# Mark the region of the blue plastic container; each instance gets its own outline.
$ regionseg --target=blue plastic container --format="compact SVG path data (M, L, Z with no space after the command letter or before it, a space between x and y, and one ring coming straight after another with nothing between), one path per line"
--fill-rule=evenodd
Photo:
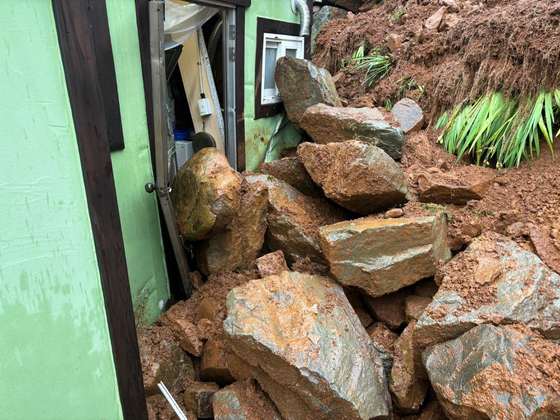
M177 140L186 140L189 138L190 134L191 131L188 129L184 130L174 129L174 139Z

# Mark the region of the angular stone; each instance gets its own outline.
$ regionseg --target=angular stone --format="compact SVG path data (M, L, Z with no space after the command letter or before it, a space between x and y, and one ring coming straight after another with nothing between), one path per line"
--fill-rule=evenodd
M396 409L405 414L409 414L418 412L423 403L425 397L429 386L424 369L422 365L422 349L413 348L413 339L414 329L416 321L412 321L405 329L395 344L394 359L391 374L390 389Z
M219 391L219 387L216 383L200 382L193 382L188 386L183 395L185 407L196 414L198 418L205 419L209 419L213 418L213 408L212 403L214 394Z
M444 17L447 13L447 7L443 6L445 7L442 7L425 21L424 25L428 30L437 31L440 26Z
M243 180L239 210L229 226L223 230L216 233L210 238L195 244L195 251L199 268L205 275L216 274L220 272L250 269L254 267L256 258L263 244L266 230L266 220L268 204L268 187L262 183L248 183Z
M358 287L374 298L393 292L427 277L433 276L440 260L447 261L452 256L446 244L446 226L440 217L421 217L419 218L382 219L365 218L347 222L342 222L319 229L321 248L332 273L343 285Z
M405 298L405 310L407 321L418 320L422 316L426 309L433 300L430 298L412 295Z
M446 14L443 18L440 25L438 29L441 33L455 26L461 21L461 17L457 14Z
M358 317L362 326L365 328L367 328L371 325L373 324L373 320L369 313L364 310L359 308L355 308L354 311Z
M394 160L381 149L364 142L356 141L346 141L342 143L331 143L324 145L309 143L301 143L298 148L298 158L303 164L315 182L322 187L326 196L347 209L365 215L374 213L406 202L407 187L404 174Z
M395 344L399 336L388 328L381 322L377 322L368 328L367 332L371 339L374 347L377 351L384 368L385 378L386 384L390 383L391 372L393 363Z
M472 329L458 338L430 348L424 352L423 359L431 382L439 401L447 416L453 419L480 419L484 418L501 419L560 419L560 346L544 340L527 328L520 326L506 326L481 325Z
M275 77L276 83L279 91L289 120L296 126L299 124L307 108L317 104L325 104L338 107L342 106L341 102L330 74L326 69L319 69L310 61L287 56L279 59L276 64Z
M145 395L148 396L156 394L160 392L157 386L158 382L163 382L169 389L173 390L180 385L179 382L187 377L194 379L194 370L192 361L179 346L175 340L170 330L164 327L143 327L137 330L137 334L144 385Z
M402 155L402 149L404 134L401 128L394 127L389 123L386 115L377 109L371 108L349 108L335 107L322 104L318 104L307 109L301 121L300 125L311 137L315 143L324 144L335 142L343 142L349 140L357 140L369 143L382 149L394 159L399 159Z
M418 177L418 195L420 201L441 204L455 204L462 205L471 200L480 200L485 196L491 183L495 177L495 173L491 170L473 166L468 167L460 167L456 169L451 173L433 173L423 172Z
M272 402L254 382L250 380L236 382L214 394L213 401L214 420L281 420L282 418L280 414Z
M177 225L180 232L187 240L196 241L206 238L214 232L226 228L231 222L238 211L240 203L241 187L242 178L229 164L226 156L215 148L204 148L197 153L182 166L175 178L171 194Z
M198 320L205 318L210 320L214 320L219 311L222 309L219 303L214 298L206 296L199 302L197 310L198 310Z
M266 182L269 191L268 214L267 219L268 227L265 237L266 244L271 251L282 250L288 262L292 263L299 259L309 257L311 261L321 264L325 264L318 242L318 231L319 227L344 220L345 216L343 212L330 204L327 200L308 197L286 183L275 179L270 179L265 175L249 175L245 178L250 182Z
M227 366L226 358L227 356L223 341L219 339L211 338L205 343L200 367L200 378L204 381L215 382L221 385L231 384L234 380Z
M313 55L315 51L315 40L318 33L324 25L324 24L330 20L337 19L343 19L347 18L348 11L337 7L327 6L323 6L319 11L313 14L313 23L311 31L311 54Z
M402 325L406 323L405 303L405 299L412 293L410 288L404 288L397 291L380 297L374 298L370 296L364 296L364 300L374 316L388 327L392 329L399 329Z
M414 100L407 98L403 98L394 105L391 111L395 118L400 124L401 129L407 134L411 132L419 131L422 129L424 122L424 117L423 112L419 105Z
M297 157L286 157L276 161L264 163L260 166L259 171L260 173L274 176L276 178L289 184L307 196L320 198L324 196L322 189L317 185L315 183L303 165L298 159Z
M197 327L197 334L201 341L207 340L215 334L215 330L214 323L210 320L205 318L198 320Z
M403 36L398 34L390 34L387 38L387 46L391 52L394 52L399 49L402 44L404 40ZM401 126L402 128L402 123ZM406 134L406 129L405 132Z
M267 254L257 259L257 265L259 273L261 278L265 278L271 275L278 274L284 271L288 271L289 269L285 260L284 253L280 250Z
M285 407L286 400L284 395L295 395L299 401L308 406L307 413L313 413L313 418L344 418L351 419L388 418L391 412L390 401L386 387L383 383L383 368L378 356L359 320L353 311L341 287L329 278L290 272L284 272L280 275L252 281L231 291L227 300L228 317L223 325L235 354L254 370L261 370L269 378L262 385L285 417L292 413L293 407ZM271 381L281 386L271 386ZM300 413L299 418L309 418Z
M169 311L160 316L159 321L165 326L169 327L181 348L194 356L199 357L202 355L203 342L199 339L197 326L190 322L176 315Z
M542 333L547 339L560 339L560 276L551 270L534 254L525 250L512 241L496 233L487 233L475 239L468 248L443 267L442 272L442 285L416 326L415 339L418 346L426 347L455 338L477 325L486 323L501 324L521 323Z

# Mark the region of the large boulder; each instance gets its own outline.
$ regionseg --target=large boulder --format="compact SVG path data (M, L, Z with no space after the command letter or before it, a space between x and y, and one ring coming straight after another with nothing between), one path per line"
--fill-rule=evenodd
M283 273L260 280L254 280L243 286L233 289L229 294L226 303L228 314L224 327L233 351L257 375L256 379L265 378L261 384L285 417L289 418L298 403L303 408L298 418L339 418L352 419L389 418L391 414L391 402L384 380L383 366L365 331L340 286L329 278L290 272ZM286 394L294 397L287 400Z
M423 112L419 105L413 100L409 98L403 98L394 105L391 111L395 118L400 124L401 129L407 134L411 132L419 131L423 128L424 118Z
M332 205L325 199L308 197L286 183L264 175L248 175L246 178L249 183L264 182L268 187L268 214L267 218L268 228L264 240L271 251L282 250L288 262L292 263L308 256L313 263L325 264L318 242L318 229L322 226L344 220L345 216L343 212Z
M243 181L239 210L230 225L223 230L216 233L210 238L195 244L195 250L198 266L201 272L207 275L225 271L243 270L253 268L258 254L262 247L267 226L268 188L264 183L250 183Z
M307 108L317 104L324 104L341 107L342 105L330 73L326 70L317 68L311 61L286 56L278 59L275 72L275 80L283 102L288 118L293 125L298 126Z
M197 153L182 166L175 178L171 194L177 225L180 232L187 240L196 241L209 237L216 231L222 230L228 226L238 212L240 201L242 177L230 166L226 157L223 153L214 148L204 148Z
M390 156L381 149L364 142L356 141L347 141L340 143L331 143L323 145L306 142L301 144L298 148L298 158L316 183L323 188L325 195L340 205L352 211L365 215L371 214L406 202L407 188L404 173Z
M477 325L486 323L501 324L521 323L541 332L545 337L552 339L560 339L560 276L551 270L534 254L525 250L512 241L496 233L487 233L473 241L469 247L444 266L441 273L442 283L432 302L418 321L415 333L415 341L418 346L426 347L455 338Z
M327 21L334 19L343 19L347 18L348 11L341 8L329 6L323 6L319 11L313 14L313 23L311 33L311 54L314 54L316 45L315 40L318 33Z
M423 357L430 381L447 416L451 419L560 419L560 346L544 340L527 328L518 325L505 327L489 325L480 325L456 339L430 348L424 352Z
M315 143L324 144L335 142L343 142L349 140L358 140L369 143L382 149L394 159L400 159L402 155L402 150L404 134L401 128L392 126L387 115L375 108L346 108L330 106L323 104L317 104L307 109L301 120L301 126L311 137Z
M398 290L435 274L439 261L446 261L452 257L446 242L446 224L440 217L385 219L366 218L334 224L320 229L320 245L332 273L343 285L357 287L373 297L381 296Z
M215 420L280 420L282 417L274 405L263 391L251 380L239 381L215 393L213 397L213 412Z
M287 157L276 161L263 163L259 168L259 172L265 174L274 176L274 177L287 183L301 192L305 195L313 197L324 197L323 191L313 180L305 168L303 164L299 161L297 157Z

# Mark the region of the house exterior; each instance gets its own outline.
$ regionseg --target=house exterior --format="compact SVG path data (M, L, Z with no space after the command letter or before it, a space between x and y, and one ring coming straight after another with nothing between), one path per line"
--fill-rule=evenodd
M91 0L9 0L0 18L0 110L0 135L4 149L0 186L0 326L0 417L12 419L91 419L147 418L133 317L140 323L151 323L158 317L170 295L157 195L145 193L145 184L154 182L153 151L153 110L150 105L148 0L95 1ZM258 117L255 107L258 31L259 18L299 25L299 17L292 12L289 0L258 1L242 0L221 1L236 8L237 50L236 75L240 78L237 100L237 169L257 169L280 116L274 113ZM281 134L286 144L296 144L299 136L288 126Z

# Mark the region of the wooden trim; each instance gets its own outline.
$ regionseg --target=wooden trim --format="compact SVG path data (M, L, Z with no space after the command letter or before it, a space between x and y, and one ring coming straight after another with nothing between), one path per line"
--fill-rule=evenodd
M244 89L245 67L245 7L237 7L236 12L236 95L237 131L236 135L237 151L237 168L239 172L243 172L246 168L245 133L245 93Z
M109 36L105 1L95 0L52 0L54 14L61 54L76 133L99 268L122 410L125 419L147 419L147 411L127 267L109 145L107 107L100 77L100 70L96 59L99 48L105 48L103 43Z
M264 33L269 33L298 36L300 31L300 25L298 24L262 18L257 18L257 40L255 60L256 60L255 71L255 96L254 100L255 116L255 120L262 118L270 117L278 114L282 112L284 108L283 103L264 105L261 104L262 67L263 45L263 39ZM310 60L310 35L304 38L304 57Z

